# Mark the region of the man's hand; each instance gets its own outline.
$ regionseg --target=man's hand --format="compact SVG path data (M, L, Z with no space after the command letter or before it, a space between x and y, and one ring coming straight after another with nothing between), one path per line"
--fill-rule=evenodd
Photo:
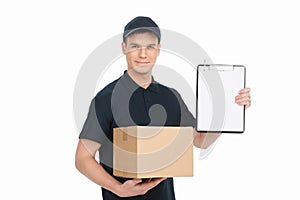
M235 101L238 105L245 106L246 109L250 107L251 105L251 101L250 90L251 92L250 88L245 88L239 91L237 96L235 97Z
M167 178L155 178L148 181L142 184L142 179L137 179L129 180L120 185L119 189L116 192L117 195L121 197L128 197L132 196L143 195L156 186L161 182L165 180Z
M197 132L195 129L194 134L194 146L205 149L209 147L210 145L216 141L221 134L222 133L213 133ZM246 109L250 107L251 105L251 103L250 88L245 88L238 91L238 95L235 97L235 101L238 105L243 106L245 106Z

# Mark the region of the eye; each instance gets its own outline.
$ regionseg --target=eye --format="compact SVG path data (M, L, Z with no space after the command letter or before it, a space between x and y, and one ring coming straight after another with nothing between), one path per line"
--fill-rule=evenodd
M150 49L155 49L156 48L155 45L148 45L147 48Z
M132 45L131 44L130 48L134 49L139 47L136 45Z

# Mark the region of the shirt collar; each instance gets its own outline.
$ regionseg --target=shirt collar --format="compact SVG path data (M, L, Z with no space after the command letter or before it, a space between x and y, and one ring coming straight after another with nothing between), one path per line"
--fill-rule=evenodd
M159 85L158 85L159 83L154 80L153 75L152 77L152 81L150 85L145 89L141 87L131 78L127 72L127 69L126 71L125 69L124 74L122 77L123 80L125 85L130 88L139 88L143 90L148 90L158 93L159 91Z

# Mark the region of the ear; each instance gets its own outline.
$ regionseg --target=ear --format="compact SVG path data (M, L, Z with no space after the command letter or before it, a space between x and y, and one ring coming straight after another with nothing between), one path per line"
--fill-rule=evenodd
M161 44L159 44L158 47L158 52L157 56L161 55L160 54Z
M126 54L126 46L125 42L122 42L121 45L122 50L123 54Z

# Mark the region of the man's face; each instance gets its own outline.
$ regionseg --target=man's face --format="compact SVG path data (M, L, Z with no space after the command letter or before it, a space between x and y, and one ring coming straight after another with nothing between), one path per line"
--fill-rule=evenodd
M126 38L126 43L122 42L122 50L126 57L127 62L128 66L128 70L133 70L135 73L143 75L151 73L153 67L160 52L160 44L158 44L158 38L153 33L149 32L144 32L146 33L134 33Z

